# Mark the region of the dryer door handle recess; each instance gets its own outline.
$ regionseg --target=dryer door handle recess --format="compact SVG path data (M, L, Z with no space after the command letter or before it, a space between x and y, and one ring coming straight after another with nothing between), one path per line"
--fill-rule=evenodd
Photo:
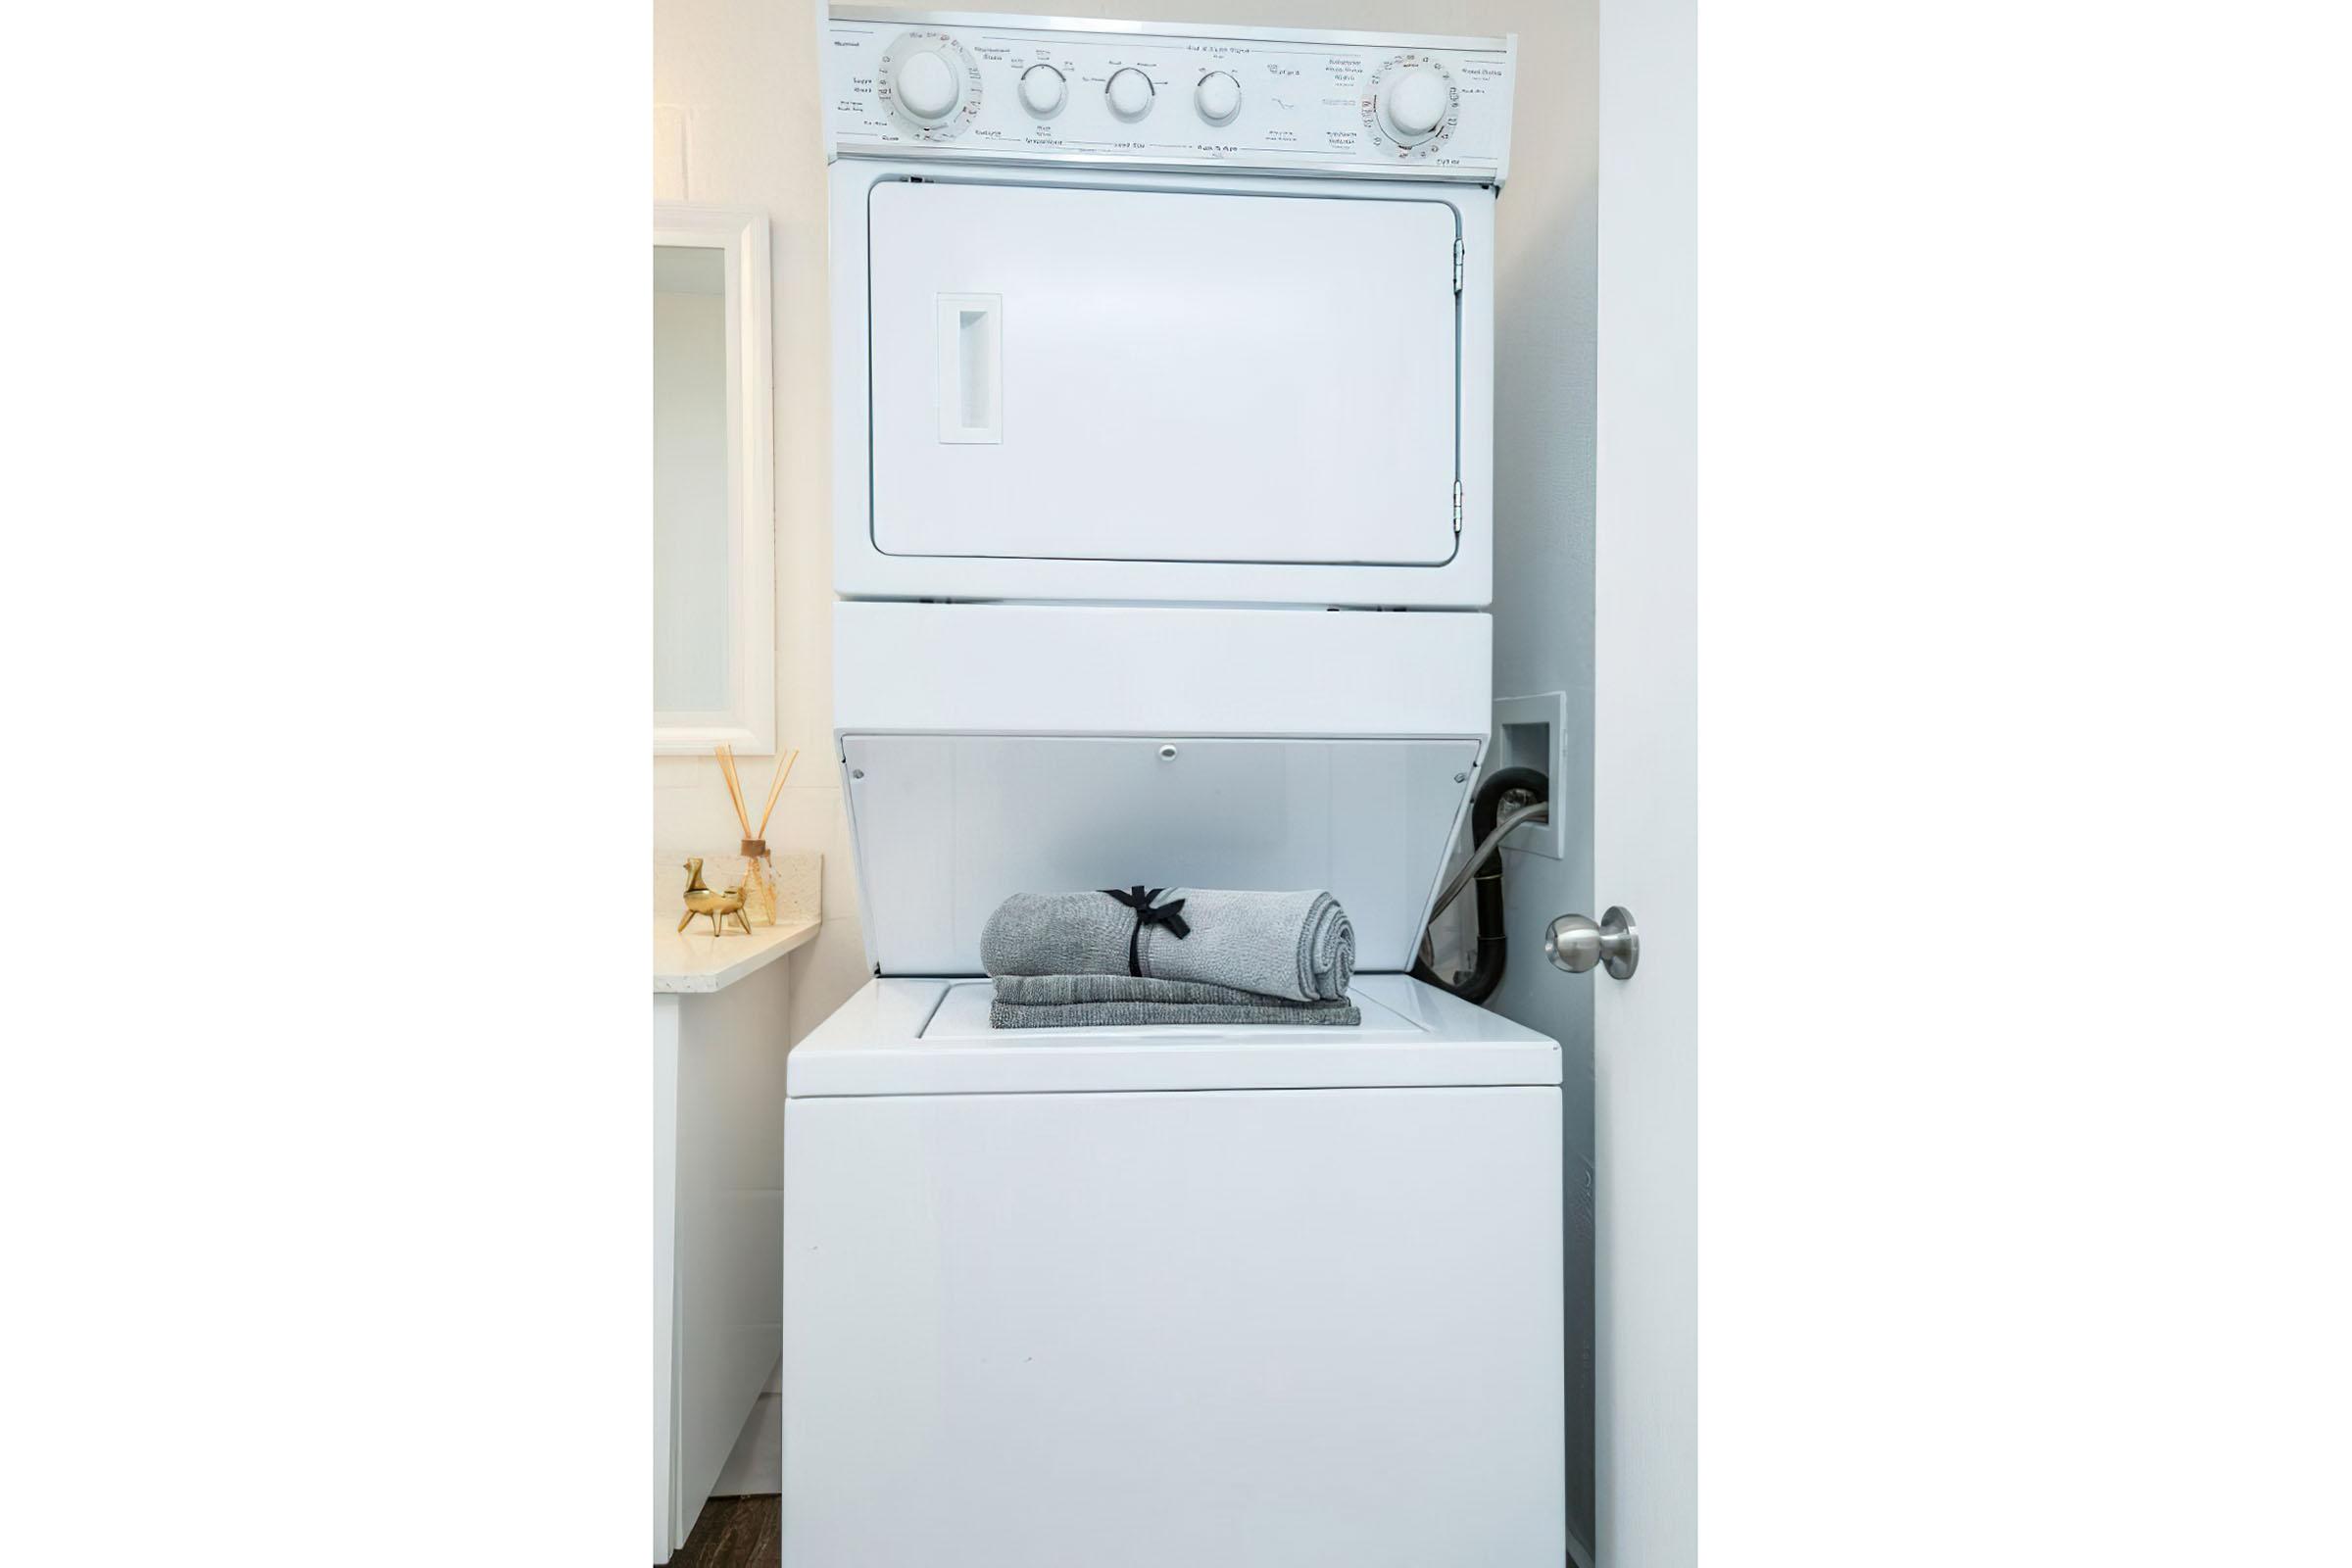
M939 441L948 444L996 444L1002 441L1003 300L996 294L943 294L936 298Z

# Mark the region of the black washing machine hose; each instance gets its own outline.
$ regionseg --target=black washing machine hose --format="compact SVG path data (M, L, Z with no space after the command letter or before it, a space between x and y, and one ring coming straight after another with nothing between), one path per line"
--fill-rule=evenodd
M1482 1005L1499 985L1507 959L1504 917L1502 854L1498 845L1475 873L1473 886L1476 934L1472 967L1452 980L1439 975L1426 961L1417 959L1411 971L1412 977ZM1542 770L1524 766L1503 768L1483 781L1473 800L1470 837L1474 846L1484 843L1496 824L1504 797L1514 793L1526 794L1536 801L1548 802L1548 780Z

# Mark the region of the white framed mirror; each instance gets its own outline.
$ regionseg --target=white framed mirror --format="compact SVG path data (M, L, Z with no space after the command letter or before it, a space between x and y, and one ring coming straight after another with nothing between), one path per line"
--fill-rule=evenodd
M775 751L775 645L770 295L767 218L761 211L657 202L653 242L653 423L654 747L657 754L704 753L721 742L752 756Z

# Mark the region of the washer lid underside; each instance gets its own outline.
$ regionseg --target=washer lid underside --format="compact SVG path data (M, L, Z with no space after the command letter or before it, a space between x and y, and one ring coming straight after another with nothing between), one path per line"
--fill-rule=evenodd
M1356 932L1358 972L1407 970L1478 760L1473 739L1110 737L851 733L841 738L868 945L884 976L978 976L981 936L988 915L1010 894L1135 886L1330 891L1347 910Z

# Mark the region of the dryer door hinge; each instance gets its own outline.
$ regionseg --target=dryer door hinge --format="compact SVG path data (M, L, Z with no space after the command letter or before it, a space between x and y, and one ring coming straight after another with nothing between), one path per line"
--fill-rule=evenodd
M1462 483L1458 479L1453 488L1453 510L1452 522L1454 534L1458 537L1462 533L1464 495Z
M1453 266L1452 282L1453 292L1458 296L1461 292L1463 283L1465 249L1463 240L1457 236L1453 248Z

